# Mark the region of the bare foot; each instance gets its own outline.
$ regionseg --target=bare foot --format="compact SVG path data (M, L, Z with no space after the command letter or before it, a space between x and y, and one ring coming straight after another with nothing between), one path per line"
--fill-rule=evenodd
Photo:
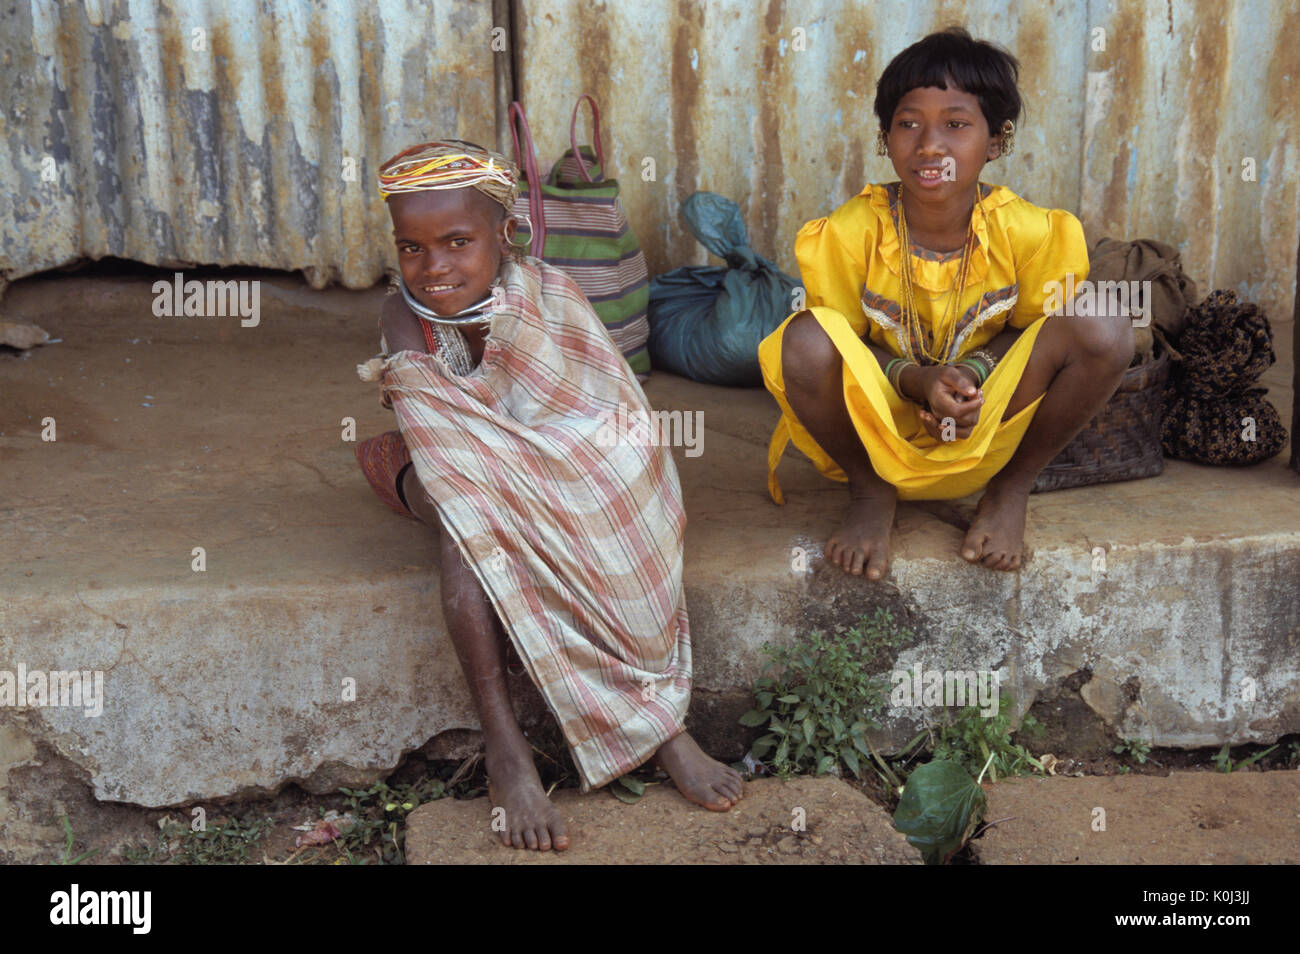
M672 778L676 786L686 799L713 811L726 812L743 797L743 782L738 772L706 755L691 736L683 731L660 747L654 759Z
M565 850L569 845L566 827L560 814L544 792L527 741L520 735L518 739L488 745L486 763L490 784L490 799L493 805L493 830L498 830L503 845L545 851L552 849ZM504 816L497 810L504 809Z
M961 554L964 559L991 569L1010 571L1018 569L1021 565L1028 494L1022 491L1011 490L990 484L978 505L977 513L963 542Z
M897 492L893 486L877 480L871 484L857 486L850 484L850 506L842 525L831 537L825 549L825 558L831 563L854 575L866 575L869 579L878 580L884 577L888 569L889 541L896 506Z

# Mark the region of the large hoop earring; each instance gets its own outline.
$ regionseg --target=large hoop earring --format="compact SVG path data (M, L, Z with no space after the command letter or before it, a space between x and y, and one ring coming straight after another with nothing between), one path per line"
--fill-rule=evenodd
M888 148L886 135L883 129L878 131L876 142L876 154L879 156L888 156Z
M1015 138L1015 125L1013 121L1009 119L1003 123L1000 134L999 141L999 158L1007 156L1011 154L1014 148Z
M519 264L529 252L532 234L532 225L530 217L526 213L518 214L512 213L507 221L513 220L516 226L515 237L506 239L508 259ZM521 241L519 239L519 230L521 226L521 220L527 223L529 238Z
M511 214L516 223L516 234L515 238L509 240L511 244L519 248L525 247L531 243L531 239L533 232L533 227L530 216L526 213L520 214ZM522 242L516 241L519 235L519 228L526 227L529 235L528 239ZM521 226L521 221L526 224L526 226Z

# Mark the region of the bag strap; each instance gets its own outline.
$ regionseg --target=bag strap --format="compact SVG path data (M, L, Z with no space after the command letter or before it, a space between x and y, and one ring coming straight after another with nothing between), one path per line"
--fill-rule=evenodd
M510 105L508 114L517 165L525 177L528 187L530 228L531 232L530 251L534 257L541 258L545 243L546 227L540 174L537 167L535 146L522 104L515 100ZM520 132L522 132L524 147L521 151Z
M584 94L576 101L572 116L570 133L572 150L580 176L587 184L595 181L589 173L576 139L576 127L579 112L584 101L591 105L592 119L593 142L597 160L600 166L602 176L608 178L600 135L599 112L596 102L590 94Z

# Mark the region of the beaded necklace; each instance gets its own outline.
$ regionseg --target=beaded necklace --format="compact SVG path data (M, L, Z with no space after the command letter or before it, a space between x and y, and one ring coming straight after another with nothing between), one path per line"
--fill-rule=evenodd
M934 353L927 349L926 343L931 337L923 327L920 312L917 306L912 271L910 238L900 189L898 201L898 229L902 263L900 278L902 319L900 323L904 333L905 357L918 363L932 365L946 363L955 337L960 298L968 277L972 250L977 243L973 214L957 272L955 286L949 295L939 327L944 329L944 338L940 347ZM984 215L981 190L978 181L976 185L977 205ZM985 291L982 283L976 315L982 307Z
M460 328L471 326L484 326L490 323L495 295L490 294L483 300L453 316L440 316L416 300L407 287L404 280L399 280L401 292L406 303L421 321L421 326L429 352L440 356L454 374L461 376L470 374L474 367L466 339Z
M438 355L455 375L464 376L471 373L474 367L464 334L458 329L422 322L421 325L429 352Z

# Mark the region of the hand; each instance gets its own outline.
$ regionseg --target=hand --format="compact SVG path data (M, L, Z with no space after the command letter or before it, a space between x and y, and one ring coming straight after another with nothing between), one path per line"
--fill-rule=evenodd
M945 366L930 366L922 369L926 376L922 379L923 391L929 406L919 410L918 415L927 432L936 440L962 440L968 438L979 421L984 398L983 391L976 386L974 372L963 367ZM953 426L945 432L945 419L950 419Z

